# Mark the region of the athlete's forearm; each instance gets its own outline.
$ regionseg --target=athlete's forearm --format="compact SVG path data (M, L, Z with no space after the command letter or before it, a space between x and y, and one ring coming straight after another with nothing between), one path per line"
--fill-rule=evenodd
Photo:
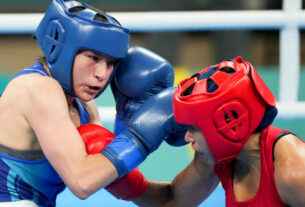
M144 194L134 199L133 202L142 207L146 207L165 206L169 206L169 204L173 198L172 187L170 183L168 182L160 182L150 181L149 180L147 189Z

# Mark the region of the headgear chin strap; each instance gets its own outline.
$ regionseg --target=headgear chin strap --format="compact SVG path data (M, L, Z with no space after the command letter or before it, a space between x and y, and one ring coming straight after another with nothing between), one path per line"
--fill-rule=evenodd
M176 121L182 124L194 125L200 128L205 138L213 157L216 162L229 161L236 158L239 154L244 144L258 127L263 120L265 127L271 123L277 113L268 110L269 114L265 114L267 108L275 109L276 101L272 93L268 88L249 62L244 61L241 57L238 57L230 61L224 61L218 64L205 69L189 78L184 80L179 83L174 95L174 113Z
M126 55L130 39L129 30L121 26L113 17L86 4L74 1L53 0L34 34L46 58L51 75L60 83L64 91L74 96L73 84L71 79L72 75L72 70L74 58L78 51L82 49L87 49L99 52L118 59L122 58ZM111 81L109 80L107 84ZM105 89L107 85L103 88Z

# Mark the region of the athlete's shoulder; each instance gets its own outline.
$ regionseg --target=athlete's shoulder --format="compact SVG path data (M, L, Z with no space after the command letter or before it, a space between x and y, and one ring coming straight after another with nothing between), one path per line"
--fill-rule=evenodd
M295 203L297 197L299 201L305 203L301 192L305 192L305 188L303 184L305 180L305 176L304 172L305 168L305 144L303 140L296 136L292 134L288 134L284 136L276 143L274 151L274 177L277 189L283 202L290 204ZM299 205L293 205L296 206L301 206Z
M37 74L27 74L29 75L20 76L12 80L11 83L14 89L18 89L20 93L22 93L26 95L43 95L41 96L47 95L51 95L52 91L62 91L62 89L60 85L57 80L53 79L52 77L44 76Z
M293 134L288 134L280 138L276 143L274 147L274 170L278 180L279 180L284 184L288 185L295 182L298 182L300 176L305 178L305 174L303 173L305 169L305 142L295 135Z
M62 104L65 100L66 101L64 93L62 88L58 82L54 79L47 76L43 76L39 74L29 74L25 75L19 76L10 81L3 93L1 99L5 100L6 102L17 106L20 110L25 111L32 111L32 109L45 105L46 106L51 104L55 104L61 100Z
M275 161L278 160L286 160L286 161L293 158L294 160L294 156L298 156L297 157L301 156L305 156L305 143L302 139L295 135L291 133L289 133L279 138L281 139L279 139L275 144L274 147L274 155Z

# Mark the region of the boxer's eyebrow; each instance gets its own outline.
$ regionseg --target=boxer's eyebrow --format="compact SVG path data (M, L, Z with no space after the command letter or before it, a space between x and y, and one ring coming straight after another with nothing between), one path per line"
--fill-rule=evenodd
M188 127L188 131L192 132L190 133L201 132L201 130L197 127L193 125L189 125Z

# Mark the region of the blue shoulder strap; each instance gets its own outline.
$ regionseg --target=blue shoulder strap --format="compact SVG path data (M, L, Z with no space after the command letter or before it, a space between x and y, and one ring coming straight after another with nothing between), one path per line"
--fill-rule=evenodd
M27 68L24 69L15 75L12 79L13 79L19 76L33 73L37 73L43 76L48 76L48 74L41 63L37 62L35 63L31 66Z
M77 107L78 113L79 111L80 121L81 125L88 124L90 120L90 116L89 113L86 108L81 101L77 98L75 98L75 102Z

